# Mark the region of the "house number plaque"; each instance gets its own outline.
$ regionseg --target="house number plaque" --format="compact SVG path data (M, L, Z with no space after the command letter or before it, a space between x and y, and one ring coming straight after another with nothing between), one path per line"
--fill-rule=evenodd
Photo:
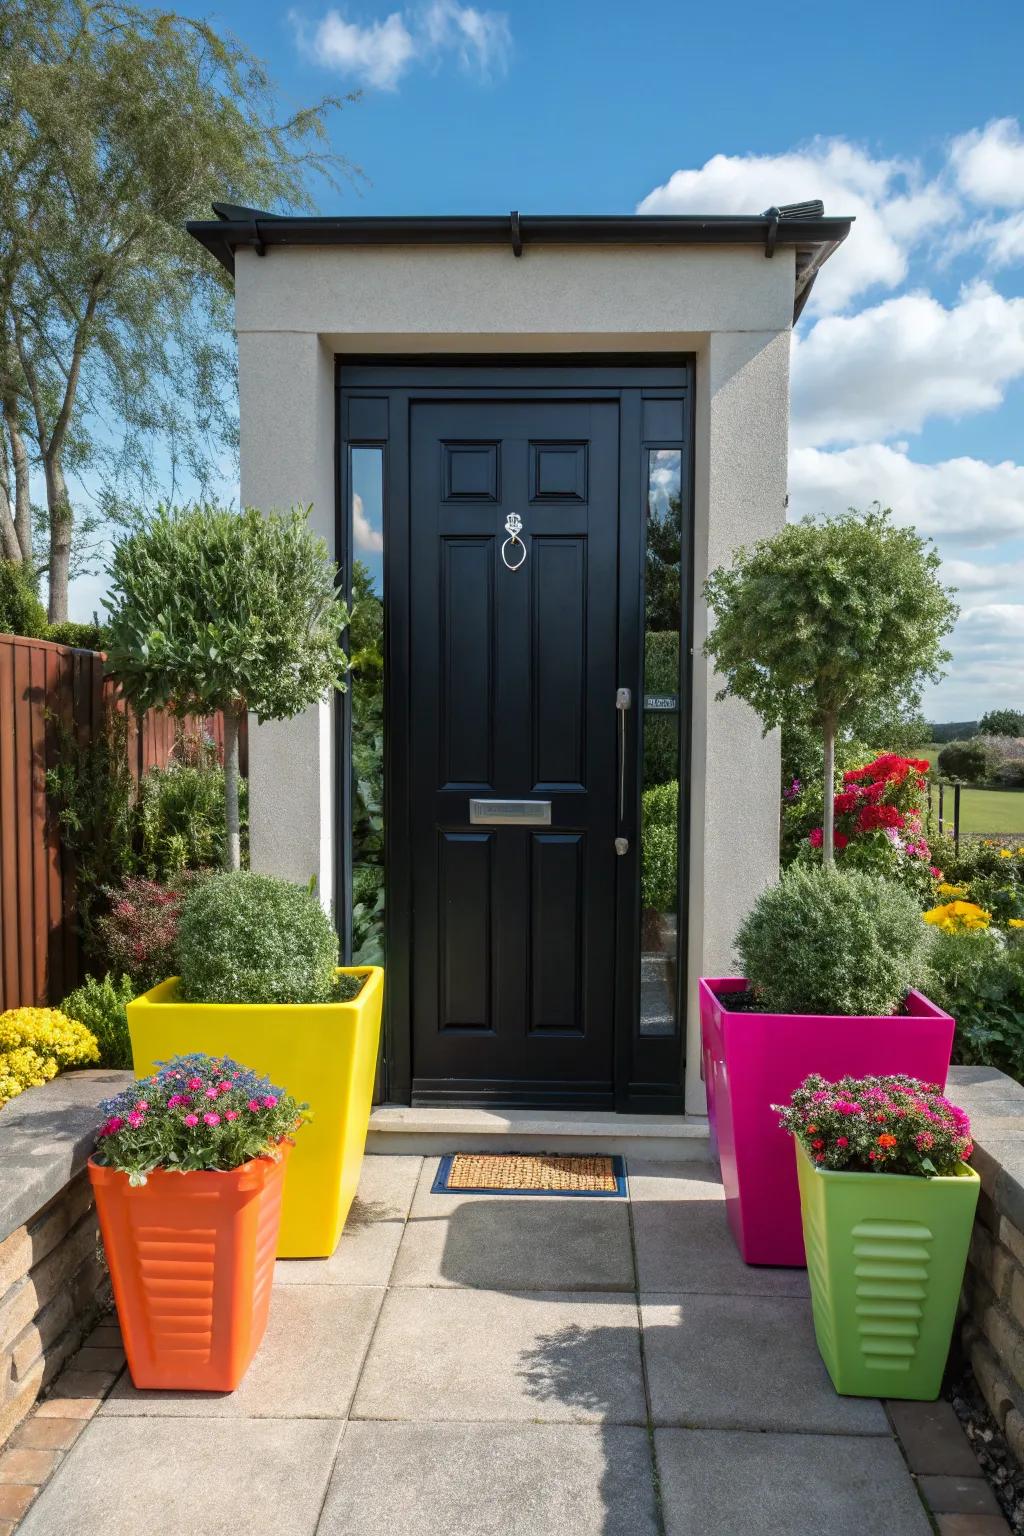
M551 825L551 801L483 799L471 798L469 804L469 824L500 825Z

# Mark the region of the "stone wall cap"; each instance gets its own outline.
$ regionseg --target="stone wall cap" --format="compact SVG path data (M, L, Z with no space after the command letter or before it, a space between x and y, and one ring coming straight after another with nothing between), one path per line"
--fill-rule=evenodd
M106 1069L93 1069L64 1073L43 1086L26 1090L0 1110L0 1242L27 1222L84 1168L93 1146L100 1119L99 1102L118 1093L134 1079L131 1072Z
M972 1160L996 1204L1020 1230L1024 1231L1024 1086L993 1067L957 1066L950 1069L946 1092L948 1097L969 1114L976 1152Z

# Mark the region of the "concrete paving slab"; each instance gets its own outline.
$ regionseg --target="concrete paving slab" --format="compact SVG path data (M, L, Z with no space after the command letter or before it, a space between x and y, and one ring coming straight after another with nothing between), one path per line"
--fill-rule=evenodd
M660 1295L642 1299L644 1339L653 1420L656 1425L888 1435L890 1431L882 1405L876 1400L837 1396L815 1345L809 1302L794 1298L682 1295L671 1297Z
M352 1408L352 1419L460 1421L500 1421L645 1423L645 1410L636 1304L615 1294L546 1293L514 1294L469 1290L410 1288L388 1292Z
M325 1284L387 1286L423 1161L418 1157L394 1157L368 1156L364 1160L358 1191L337 1249L328 1259L280 1260L275 1265L275 1284Z
M772 1536L807 1536L812 1531L837 1536L929 1536L930 1525L897 1446L891 1438L830 1435L695 1431L658 1429L654 1437L665 1519L665 1536L736 1536L742 1532L770 1532Z
M727 1223L724 1193L717 1169L693 1163L670 1164L645 1162L629 1164L629 1176L640 1290L644 1293L693 1291L713 1294L809 1296L806 1271L749 1266L741 1258Z
M614 1426L472 1424L468 1425L351 1423L348 1428L331 1483L317 1536L486 1536L657 1536L657 1525L649 1444L645 1429Z
M313 1536L343 1426L331 1421L266 1420L257 1422L121 1420L97 1419L85 1431L19 1527L19 1536L137 1536L142 1527L171 1536Z
M152 1417L277 1419L298 1417L345 1418L384 1295L382 1289L328 1285L275 1287L266 1337L239 1389L229 1394L137 1390L126 1373L102 1407L101 1417Z
M455 1286L517 1291L632 1291L635 1285L627 1200L574 1197L431 1194L438 1158L426 1159L391 1281L394 1286Z

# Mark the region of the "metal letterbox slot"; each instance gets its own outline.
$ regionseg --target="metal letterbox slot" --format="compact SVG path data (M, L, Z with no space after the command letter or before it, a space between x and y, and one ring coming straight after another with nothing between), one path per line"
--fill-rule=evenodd
M471 798L469 804L469 822L474 825L551 825L551 801L482 799Z

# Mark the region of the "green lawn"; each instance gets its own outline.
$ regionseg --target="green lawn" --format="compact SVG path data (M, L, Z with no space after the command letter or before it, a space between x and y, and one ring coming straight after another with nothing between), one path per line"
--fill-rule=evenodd
M983 835L1024 834L1024 790L991 789L982 787L964 787L961 792L961 833ZM953 815L953 790L947 786L944 803L944 822L948 822L948 830L952 833ZM933 744L914 751L934 764L941 749L939 745ZM937 813L937 790L933 789L933 803Z

